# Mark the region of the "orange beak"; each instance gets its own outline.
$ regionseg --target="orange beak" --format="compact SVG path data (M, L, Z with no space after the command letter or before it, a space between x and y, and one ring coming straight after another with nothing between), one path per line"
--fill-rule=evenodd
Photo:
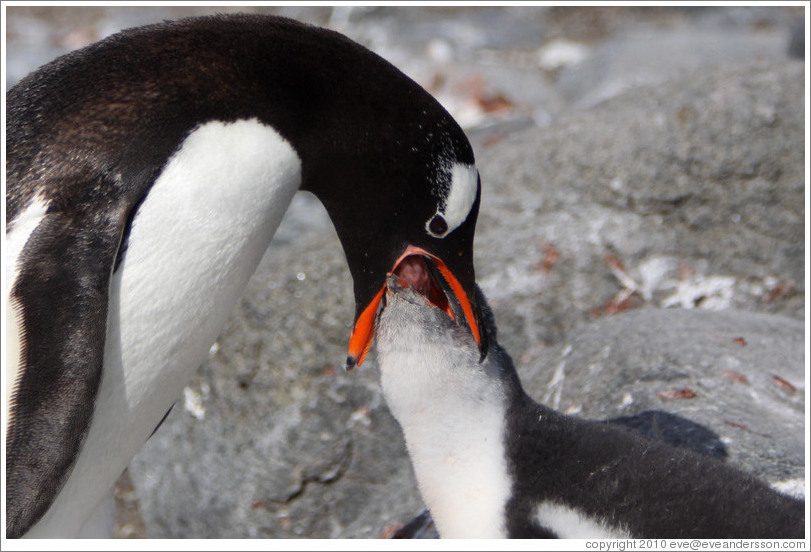
M361 365L369 351L374 335L374 325L376 315L386 288L385 283L358 318L350 338L346 369L351 369L356 365ZM407 257L414 255L419 255L427 257L432 260L450 287L463 311L469 327L477 343L481 346L481 340L479 327L471 305L462 286L443 261L438 257L416 246L409 245L396 261L388 275L393 274L401 262ZM451 308L444 308L450 316L455 319Z

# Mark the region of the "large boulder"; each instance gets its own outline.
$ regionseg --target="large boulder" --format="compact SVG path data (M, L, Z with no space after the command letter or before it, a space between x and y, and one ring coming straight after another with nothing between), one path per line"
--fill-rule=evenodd
M652 437L720 458L782 488L804 480L805 453L804 408L805 375L803 322L783 316L750 312L641 308L589 323L556 346L547 348L521 372L526 390L538 400L561 411L590 419L617 420ZM684 419L698 426L683 424Z
M503 333L506 346L515 356L561 339L572 329L594 317L642 303L659 307L736 309L781 313L802 319L804 311L804 231L805 209L804 154L804 67L801 62L755 63L723 69L711 68L683 74L664 84L634 89L592 109L567 117L552 127L513 133L477 156L484 188L476 245L477 276L501 324L511 329Z

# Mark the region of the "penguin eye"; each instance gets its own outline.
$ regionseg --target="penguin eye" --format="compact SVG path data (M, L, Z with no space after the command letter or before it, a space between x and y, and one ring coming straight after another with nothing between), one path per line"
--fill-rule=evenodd
M479 176L475 166L455 162L450 168L450 180L448 189L439 191L436 212L425 224L425 232L436 238L443 238L461 226L468 218L478 196L479 188Z
M450 168L450 180L448 189L439 195L439 201L434 216L425 223L426 232L433 237L442 238L459 228L468 218L478 196L479 186L479 175L474 165L468 165L460 163L453 163Z
M446 221L442 215L436 214L430 221L428 227L429 231L433 234L437 236L441 236L445 234L448 229L448 225Z

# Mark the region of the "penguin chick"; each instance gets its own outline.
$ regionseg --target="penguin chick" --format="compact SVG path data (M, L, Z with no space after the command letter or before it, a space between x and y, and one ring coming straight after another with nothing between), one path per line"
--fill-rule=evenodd
M420 491L443 538L804 538L804 502L779 493L761 481L714 458L647 439L618 426L566 416L532 400L523 389L509 354L497 343L494 316L479 289L477 301L482 307L482 327L489 349L482 362L472 333L412 288L392 277L388 281L385 307L379 316L376 343L383 392L390 410L401 425Z

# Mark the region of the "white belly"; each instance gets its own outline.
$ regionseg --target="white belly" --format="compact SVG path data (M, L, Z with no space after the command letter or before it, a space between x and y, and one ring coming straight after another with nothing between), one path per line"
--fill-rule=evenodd
M102 381L89 434L69 479L45 517L25 536L74 536L182 391L195 370L203 361L270 242L301 180L301 162L292 147L272 129L252 120L226 124L214 122L199 127L188 137L153 186L133 222L124 261L112 278Z
M625 539L632 537L623 527L613 527L599 520L591 518L582 512L574 508L552 502L545 502L538 504L535 514L537 522L542 526L553 531L560 539Z
M479 367L477 347L471 334L466 344L452 341L442 329L429 336L420 322L430 327L431 321L410 316L410 310L393 311L397 306L389 305L383 312L377 340L378 361L381 372L381 385L387 404L402 427L407 446L421 494L432 515L441 538L502 538L506 536L506 528L503 523L511 486L503 442L507 403L502 387Z

